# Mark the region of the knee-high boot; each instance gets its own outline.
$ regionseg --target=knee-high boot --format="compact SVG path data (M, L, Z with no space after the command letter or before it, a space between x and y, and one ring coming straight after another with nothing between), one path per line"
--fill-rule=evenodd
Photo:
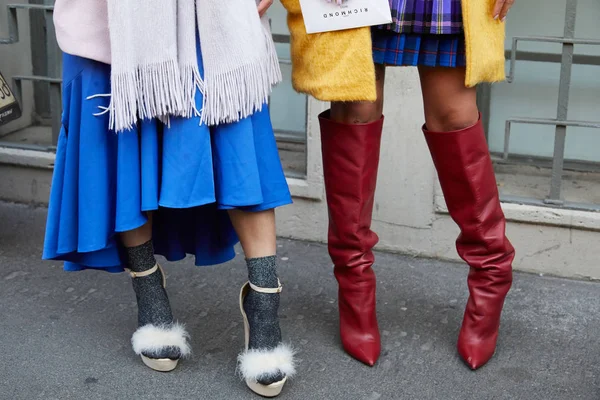
M477 369L489 361L495 352L502 308L512 282L512 262L514 258L514 249L505 234L506 221L500 205L499 196L493 168L484 134L483 126L480 119L475 125L459 131L449 132L433 132L423 129L439 178L440 182L451 217L459 225L461 232L456 242L456 246L460 256L470 267L468 278L469 296L458 341L458 352L467 364L473 369Z
M383 119L368 124L347 124L331 121L328 111L319 116L321 131L324 176L329 214L328 249L334 265L334 273L339 285L339 306L341 339L344 349L353 357L371 366L377 361L380 353L380 337L376 315L376 278L372 267L374 260L372 249L379 239L371 229L371 222L379 159Z

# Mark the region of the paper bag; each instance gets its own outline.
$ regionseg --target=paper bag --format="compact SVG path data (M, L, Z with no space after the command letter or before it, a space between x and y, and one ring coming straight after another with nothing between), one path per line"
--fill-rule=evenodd
M387 24L392 22L389 0L347 0L341 6L336 4L335 0L330 3L324 0L300 0L301 9L307 33L314 33L336 31L378 25Z

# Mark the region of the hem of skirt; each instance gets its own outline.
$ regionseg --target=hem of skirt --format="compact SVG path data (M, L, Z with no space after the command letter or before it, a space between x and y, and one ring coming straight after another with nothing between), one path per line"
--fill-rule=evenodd
M374 64L379 65L383 65L387 67L416 67L421 66L435 68L464 68L467 66L462 64L450 65L430 64L424 63L398 64L392 63L388 63L374 60Z
M231 249L224 253L223 257L218 257L212 260L211 259L211 263L206 263L198 262L198 257L193 256L195 257L194 265L197 267L208 267L223 264L232 260L236 257L236 253L233 247L238 243L238 239L236 241L230 244ZM159 252L155 252L155 254L164 257L167 261L172 262L176 262L180 261L184 259L189 255L194 255L190 253L187 253L181 257L169 257Z
M201 200L194 203L183 205L178 205L159 202L158 207L152 206L141 206L141 212L145 212L156 211L160 208L179 209L187 209L209 205L215 203L216 201L214 197L209 198L211 199ZM141 227L147 222L147 218L143 218L143 221L137 222L124 227L115 228L115 233L121 233L130 231ZM95 251L99 249L90 250L90 251Z
M223 264L232 260L236 257L234 246L240 241L236 239L229 244L230 250L224 251L222 256L213 258L210 263L198 262L199 258L192 253L184 253L184 255L180 257L170 257L160 252L155 252L155 255L160 255L170 262L177 262L183 260L189 255L194 256L194 265L197 267L208 267ZM58 255L56 257L50 258L42 258L46 261L59 261L63 262L63 270L66 272L79 272L87 270L94 270L112 273L120 273L125 271L124 267L120 265L116 266L112 265L102 266L93 266L83 265L76 262L70 261Z
M204 206L216 203L216 199L213 195L212 197L201 200L191 203L186 203L185 205L181 204L173 204L166 202L159 201L158 206L159 207L174 209L186 209ZM156 208L152 209L147 209L142 211L155 211L158 209Z
M70 265L83 265L75 261L72 261L69 256L70 253L75 253L72 251L68 253L58 253L54 256L50 256L43 254L41 259L44 261L56 261L63 262L63 270L70 272L74 272L86 270L99 270L116 273L124 270L121 264L117 265L85 265L84 268L66 268Z
M186 209L216 204L218 210L227 210L239 208L242 209L251 208L255 208L264 210L274 208L292 203L291 196L288 196L284 199L280 199L267 203L259 203L233 204L228 204L218 203L215 197L208 201L201 201L197 203L182 205L173 204L161 202L159 204L159 208L180 209ZM143 208L142 212L155 211L158 209L156 208ZM133 229L139 228L139 226L132 228Z
M380 33L384 34L399 35L405 35L428 36L459 36L464 34L464 27L457 27L455 31L447 32L427 32L411 31L407 31L403 29L396 29L393 23L389 25L384 25L376 26L376 29L374 31L375 34Z
M288 198L276 200L268 203L264 203L255 205L230 205L220 204L218 207L219 210L227 210L238 209L247 211L256 212L264 211L272 209L291 204L294 203L290 195Z
M81 265L73 262L65 261L64 260L63 271L68 272L80 272L88 270L93 270L111 273L115 274L125 272L124 268L120 266L95 267L89 266L85 266L82 268L79 267L75 268L68 268L67 263L75 265Z
M126 232L134 230L139 228L146 224L148 220L147 218L143 217L143 221L136 222L129 225L126 225L123 229L123 227L115 228L115 234L123 233ZM80 252L85 252L96 251L100 250L105 247L100 247L102 248L85 251L77 249ZM144 210L141 211L145 212Z
M47 256L43 255L41 260L62 260L57 258L67 254L74 253L90 253L98 251L105 249L110 246L108 241L105 244L99 245L88 246L83 248L67 249L63 249L59 248L52 252L57 255L53 256ZM44 248L43 252L45 253L46 251ZM132 229L137 229L136 227ZM115 233L120 233L119 231ZM140 225L141 226L144 224Z

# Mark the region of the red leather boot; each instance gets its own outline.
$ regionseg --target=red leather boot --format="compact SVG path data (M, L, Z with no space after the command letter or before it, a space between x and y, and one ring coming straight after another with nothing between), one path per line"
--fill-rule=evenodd
M495 176L480 119L474 126L459 131L439 133L423 129L439 178L440 182L451 217L459 225L461 232L456 242L456 247L461 258L469 264L468 288L470 292L458 341L458 352L471 369L476 369L487 363L492 357L495 351L503 304L512 282L512 262L514 258L514 249L505 234L506 221L501 209Z
M323 166L329 216L328 247L331 258L334 264L334 273L339 285L339 298L340 330L343 347L350 355L368 365L373 366L380 355L380 337L376 315L376 278L372 267L374 260L372 249L378 241L377 235L370 229L378 169L383 118L376 122L365 124L345 124L332 121L327 110L319 116L321 131Z

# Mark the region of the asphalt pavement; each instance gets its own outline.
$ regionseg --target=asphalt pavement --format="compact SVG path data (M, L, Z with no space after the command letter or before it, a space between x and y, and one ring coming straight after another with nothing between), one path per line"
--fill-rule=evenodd
M498 350L493 361L477 372L470 371L457 356L455 344L467 294L465 265L384 253L377 253L378 309L383 345L381 360L371 369L347 357L339 344L336 285L324 245L281 239L279 243L280 273L284 286L280 312L284 337L298 350L298 375L285 386L281 400L486 399L600 399L600 320L600 284L517 273L503 316ZM136 303L128 275L88 271L67 274L59 263L40 260L46 209L0 202L0 400L61 399L256 399L236 374L236 357L242 346L243 329L237 305L238 291L246 276L243 256L225 265L205 268L194 267L190 258L178 263L164 263L169 279L167 286L176 318L185 323L192 336L193 356L181 362L176 371L167 374L150 371L131 350L130 337L136 326Z

